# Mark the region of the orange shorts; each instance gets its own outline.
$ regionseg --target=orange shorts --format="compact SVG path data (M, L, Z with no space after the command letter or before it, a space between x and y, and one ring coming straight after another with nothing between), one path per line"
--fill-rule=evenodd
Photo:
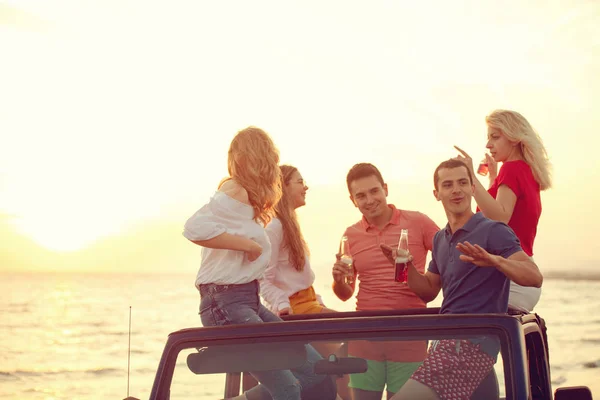
M308 314L321 313L324 307L324 306L319 303L317 299L316 294L312 286L308 288L300 291L296 293L289 297L291 307L293 314Z

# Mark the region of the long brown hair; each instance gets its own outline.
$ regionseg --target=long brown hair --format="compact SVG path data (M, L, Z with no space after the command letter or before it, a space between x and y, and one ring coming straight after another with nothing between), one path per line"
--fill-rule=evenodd
M251 126L238 132L232 141L228 153L228 171L232 179L239 183L247 192L249 201L254 210L254 219L264 225L269 223L274 213L274 209L282 194L280 170L278 166L279 160L279 152L268 134L259 128Z
M280 165L282 179L283 193L282 197L275 207L275 213L281 222L283 230L283 238L284 248L287 248L289 252L289 259L291 263L297 271L302 271L305 264L306 258L309 254L309 249L303 237L297 218L297 214L289 196L287 188L290 183L292 175L297 172L297 168L287 165Z

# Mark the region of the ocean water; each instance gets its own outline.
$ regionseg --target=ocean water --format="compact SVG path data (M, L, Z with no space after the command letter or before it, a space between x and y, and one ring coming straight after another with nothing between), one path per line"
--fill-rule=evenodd
M123 399L127 394L127 369L129 306L132 312L131 349L129 393L141 399L148 397L168 332L183 328L201 325L198 314L199 297L193 285L195 272L185 275L67 274L0 274L0 399ZM547 321L553 386L586 385L590 387L595 398L600 398L600 281L546 279L542 298L536 310ZM331 292L328 270L317 274L316 288L329 307L342 311L354 309L354 299L341 303ZM220 383L213 387L203 388L203 392L214 392L217 399L223 389ZM431 304L439 306L439 298Z

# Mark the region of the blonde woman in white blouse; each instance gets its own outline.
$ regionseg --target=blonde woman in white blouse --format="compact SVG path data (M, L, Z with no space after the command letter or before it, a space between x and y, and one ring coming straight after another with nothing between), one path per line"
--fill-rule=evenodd
M273 209L281 195L281 180L278 166L279 154L270 137L259 128L250 127L238 132L231 143L228 154L228 171L230 176L223 180L209 202L187 220L183 234L186 238L202 247L202 259L195 283L200 293L200 315L203 326L220 326L225 325L282 321L260 303L258 279L262 276L270 261L271 247L264 226L269 223ZM301 391L322 382L326 377L314 375L314 365L321 357L311 346L307 346L307 363L294 370L250 372L261 384L247 391L234 399L262 400L301 400Z
M310 265L308 247L303 237L297 218L296 209L306 204L305 199L308 188L301 174L295 167L282 164L281 168L283 194L275 209L275 218L268 224L266 229L272 246L270 262L261 282L261 294L263 298L278 315L319 313L324 312L334 312L324 305L321 297L315 291L313 287L315 275Z

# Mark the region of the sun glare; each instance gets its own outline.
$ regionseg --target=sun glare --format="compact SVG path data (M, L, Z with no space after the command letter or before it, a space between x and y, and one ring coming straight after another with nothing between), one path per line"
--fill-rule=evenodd
M118 224L107 224L106 222L86 220L82 218L65 219L65 218L49 216L44 217L27 215L29 216L14 219L13 224L19 233L27 237L41 246L51 251L59 253L68 252L75 252L85 249L98 240L104 237L119 233Z
M85 248L97 239L93 233L89 232L82 232L71 224L61 224L56 221L48 221L44 223L33 223L27 220L22 219L14 223L20 233L28 237L40 245L49 250L56 252L74 252Z

